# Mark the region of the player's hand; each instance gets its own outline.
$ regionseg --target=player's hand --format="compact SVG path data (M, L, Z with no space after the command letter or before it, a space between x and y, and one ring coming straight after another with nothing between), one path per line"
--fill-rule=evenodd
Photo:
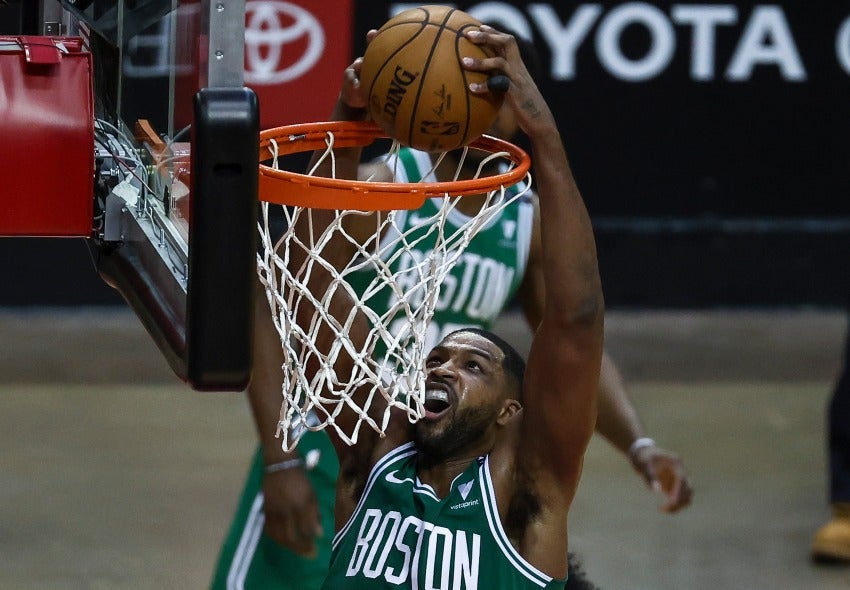
M339 101L346 108L354 111L358 110L365 109L367 105L367 97L363 91L360 84L360 78L363 62L363 57L358 57L344 71L343 83L340 94ZM375 37L378 33L377 29L372 29L367 32L366 38L367 46Z
M298 554L309 557L315 557L317 553L315 539L322 534L322 530L317 501L312 485L303 468L297 467L264 475L263 484L265 523L265 533L278 543Z
M354 110L364 109L367 105L366 98L361 88L360 81L360 76L363 61L362 57L358 57L354 62L345 69L343 77L343 83L340 92L339 102L349 109Z
M684 469L683 463L679 456L674 453L653 445L639 449L631 458L633 466L642 476L651 488L663 495L664 501L660 508L663 512L674 513L689 505L692 499L693 491Z
M464 34L473 44L489 47L494 56L480 59L465 57L462 63L463 67L470 71L485 72L489 74L489 82L472 83L468 86L471 92L481 94L493 92L504 95L506 102L512 105L520 128L531 137L538 132L546 132L555 126L554 117L522 59L516 39L512 36L487 25L468 29Z

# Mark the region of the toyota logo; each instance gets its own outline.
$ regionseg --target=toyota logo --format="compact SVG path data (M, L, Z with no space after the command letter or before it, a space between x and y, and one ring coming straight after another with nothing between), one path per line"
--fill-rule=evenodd
M245 50L245 80L247 84L268 85L279 84L298 78L314 66L323 54L325 46L325 36L321 23L308 11L301 7L288 2L276 1L247 1L246 8ZM299 52L297 56L289 55L290 47L297 47Z

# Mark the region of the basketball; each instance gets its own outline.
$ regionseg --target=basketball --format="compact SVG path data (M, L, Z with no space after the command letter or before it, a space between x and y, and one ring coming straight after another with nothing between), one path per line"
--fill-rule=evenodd
M483 58L492 55L463 36L465 31L482 23L463 11L444 6L423 6L401 12L383 25L364 53L361 75L361 86L367 98L371 117L387 135L410 147L431 152L443 152L467 145L485 133L495 119L502 102L502 94L487 93L482 95L472 94L467 87L471 82L485 82L488 74L464 70L461 63L463 57Z

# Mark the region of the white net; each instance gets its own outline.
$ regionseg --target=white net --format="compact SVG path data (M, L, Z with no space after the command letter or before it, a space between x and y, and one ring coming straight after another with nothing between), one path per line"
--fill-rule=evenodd
M423 415L424 365L428 328L439 299L441 284L473 237L515 199L519 198L530 188L530 176L519 189L500 186L478 197L446 195L431 199L431 212L396 210L382 212L345 210L329 211L261 203L259 273L283 350L283 398L278 427L284 450L294 448L305 429L320 430L332 425L345 443L354 444L364 423L381 434L387 428L392 408L403 410L411 422ZM359 418L347 433L335 420L344 409L354 410ZM344 314L333 314L331 302L342 291L354 306ZM399 144L392 144L383 168L392 171L399 167ZM478 167L478 175L495 157L502 168L512 165L504 153L489 154ZM355 341L349 336L354 320L368 323L368 335ZM476 215L454 214L463 199L476 199ZM337 372L335 366L341 355L353 360L353 371ZM273 208L283 220L282 234L275 237L273 218ZM367 225L371 239L365 240L350 229ZM329 134L325 157L333 159L333 136ZM321 292L313 292L315 276L324 275ZM332 344L317 346L318 340L331 334Z

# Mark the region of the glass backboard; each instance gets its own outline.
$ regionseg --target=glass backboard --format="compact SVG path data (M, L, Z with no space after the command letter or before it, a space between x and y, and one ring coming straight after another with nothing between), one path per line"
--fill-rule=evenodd
M250 347L255 260L256 202L259 119L256 95L243 85L245 0L42 0L38 3L42 32L82 37L93 59L95 155L94 216L89 246L96 268L105 281L118 290L139 317L179 377L198 390L242 390L247 384L250 372Z

